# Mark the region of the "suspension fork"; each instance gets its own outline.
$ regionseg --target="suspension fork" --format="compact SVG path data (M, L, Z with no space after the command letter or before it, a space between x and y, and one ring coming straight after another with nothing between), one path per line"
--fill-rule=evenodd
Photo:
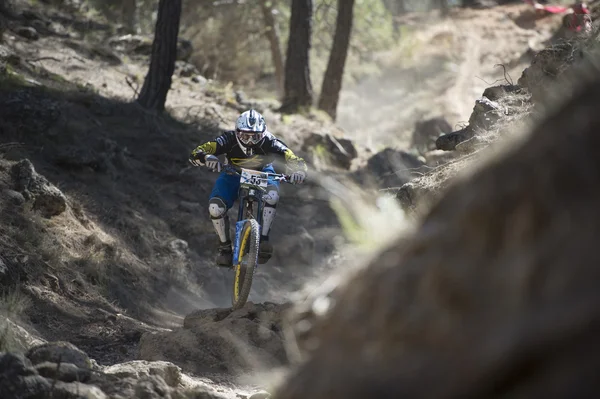
M263 218L263 212L264 202L261 195L257 199L257 212L259 227L259 233L262 234Z
M238 217L238 222L244 220L246 216L245 209L246 202L248 197L246 192L241 190L240 193L239 198L240 198L239 202Z
M240 200L238 214L238 221L244 220L249 217L248 213L253 217L253 207L256 203L256 218L262 231L264 201L262 197L262 193L260 190L252 189L247 189L240 193Z

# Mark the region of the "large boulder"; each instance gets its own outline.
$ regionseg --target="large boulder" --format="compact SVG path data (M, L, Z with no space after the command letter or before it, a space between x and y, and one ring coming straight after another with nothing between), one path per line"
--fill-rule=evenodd
M230 309L220 309L200 310L186 316L183 327L169 332L146 333L142 336L139 346L140 358L150 361L166 360L195 373L234 373L251 370L259 365L267 367L283 365L288 361L283 343L282 328L282 315L288 306L268 303L256 304L249 302L241 309L232 312Z
M325 134L311 133L305 140L301 148L302 151L310 153L312 158L317 158L323 161L342 168L349 169L353 160L357 157L358 153L352 141L348 139L335 137L329 134Z
M48 369L54 368L56 371L47 378L39 373L37 369L32 367L28 359L21 354L7 353L0 353L0 398L42 398L51 397L57 399L108 399L107 395L98 387L71 380L73 376L69 373L60 373L60 365L56 364L52 364ZM67 365L63 370L74 368L82 373L77 376L83 376L86 371L78 369L73 365ZM67 376L68 382L64 382L61 378ZM46 371L45 367L39 370Z
M483 146L494 140L499 122L504 122L507 117L513 117L516 121L519 116L527 112L530 106L530 95L528 91L517 85L502 85L491 87L486 89L481 97L475 101L474 107L469 119L468 125L456 131L439 136L435 142L437 150L452 151L459 149L460 144L472 140L478 144L483 142ZM464 149L460 152L471 152L480 147L473 145L466 150ZM492 140L483 138L487 136L494 137Z
M13 166L11 171L16 190L22 193L24 197L33 201L33 209L37 210L45 217L50 217L58 215L64 212L67 207L67 200L64 194L44 177L36 172L30 160L24 159Z
M7 317L0 316L0 331L2 331L2 338L5 346L15 350L26 351L32 347L40 345L44 343L42 339L36 336L20 325L16 322ZM4 268L8 269L3 260L0 257L0 282L3 282L3 276Z
M507 113L505 107L498 101L491 100L484 94L483 96L475 101L475 105L469 120L469 125L472 130L488 130L501 118Z
M71 382L86 382L90 380L92 372L89 368L81 368L71 363L62 363L43 362L38 364L33 368L42 376L49 379L70 383Z
M87 354L69 342L58 341L54 342L50 342L35 346L27 351L26 355L33 365L36 365L44 362L59 363L70 363L78 367L85 368L91 368L92 364Z
M398 239L340 287L330 308L312 329L314 348L287 378L275 394L278 399L398 397L425 398L508 397L596 397L600 389L600 379L594 378L600 365L600 348L597 344L600 301L600 253L597 248L600 237L600 158L597 153L600 143L600 80L595 80L577 93L570 102L538 126L525 140L510 148L465 180L456 181L427 215L411 236Z
M400 187L416 176L423 173L427 170L423 159L411 153L390 148L386 148L368 159L366 167L357 174L359 179L364 182L373 181L378 187L387 188Z
M435 143L437 149L448 151L452 151L456 149L457 145L472 138L479 132L488 130L494 126L501 118L507 114L507 111L501 102L492 100L485 95L475 101L475 105L471 114L468 125L460 130L443 135L438 138Z
M437 117L419 121L415 124L415 128L412 135L412 147L413 147L422 154L424 154L432 150L436 149L436 139L442 134L452 132L452 127L444 117Z
M22 355L18 354L4 353L0 353L0 397L5 398L28 398L43 397L44 393L49 392L52 386L50 382L44 378L38 375L36 371L31 367L31 363Z
M455 150L457 145L473 137L474 133L472 130L465 127L456 131L443 135L437 138L435 144L437 149L445 151L451 151Z
M165 361L158 361L150 362L141 360L137 360L106 367L103 371L108 374L113 374L122 377L127 377L137 379L154 375L160 375L168 385L172 387L177 387L181 381L181 369L173 364Z

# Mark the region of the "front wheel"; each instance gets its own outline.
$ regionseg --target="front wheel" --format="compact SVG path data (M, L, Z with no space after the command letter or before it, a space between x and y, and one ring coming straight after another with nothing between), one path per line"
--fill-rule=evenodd
M235 276L234 277L232 301L232 309L238 309L244 306L250 293L254 272L258 262L258 257L260 241L260 231L258 222L253 219L249 219L244 222L240 236L239 257L239 262L234 267Z

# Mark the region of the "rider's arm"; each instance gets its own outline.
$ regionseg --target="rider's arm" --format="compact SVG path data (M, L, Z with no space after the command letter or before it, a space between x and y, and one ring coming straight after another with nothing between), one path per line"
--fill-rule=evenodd
M272 138L270 146L269 151L278 155L284 157L286 164L291 168L295 170L301 170L307 172L308 168L304 159L298 156L281 141L275 138Z
M229 131L219 136L214 140L202 144L197 147L192 151L191 156L200 160L203 164L205 161L205 155L215 155L217 156L228 152L232 147L235 142L235 132Z

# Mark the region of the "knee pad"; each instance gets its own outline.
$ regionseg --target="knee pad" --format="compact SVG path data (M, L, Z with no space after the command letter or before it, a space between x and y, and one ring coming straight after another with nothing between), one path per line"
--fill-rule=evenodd
M279 198L279 193L275 190L270 190L265 194L264 199L265 201L268 206L274 207L277 205Z
M224 202L221 198L216 197L209 199L209 212L212 219L218 219L222 218L226 215L227 211L227 208Z

